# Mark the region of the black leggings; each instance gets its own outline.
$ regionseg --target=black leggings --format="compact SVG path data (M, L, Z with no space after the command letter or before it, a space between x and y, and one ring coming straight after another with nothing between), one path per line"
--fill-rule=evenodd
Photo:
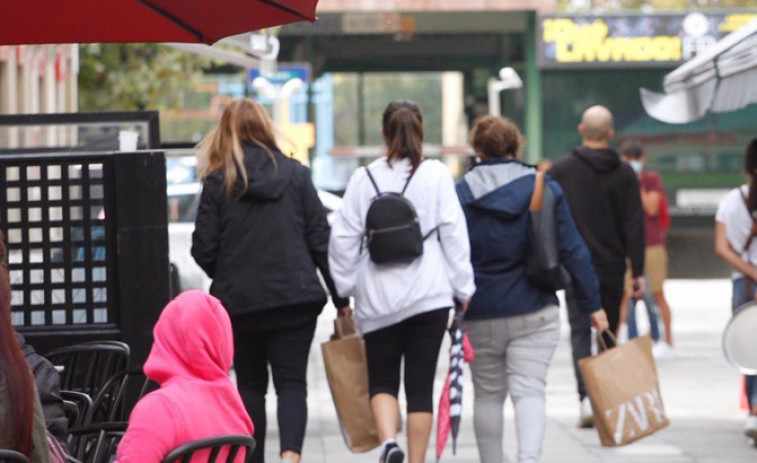
M364 335L366 348L371 398L381 392L397 397L400 384L400 365L404 355L404 381L407 404L407 412L433 412L433 387L440 347L449 319L449 309L439 309L418 315L391 326Z
M255 317L236 316L232 318L232 323L235 341L235 367L239 392L255 427L254 437L257 444L251 462L260 463L264 462L266 426L266 416L265 397L269 381L268 364L270 366L277 397L277 413L280 437L280 452L291 451L301 454L305 433L308 413L307 406L307 384L306 377L308 357L316 326L316 318L292 327L260 331L256 330L254 325Z

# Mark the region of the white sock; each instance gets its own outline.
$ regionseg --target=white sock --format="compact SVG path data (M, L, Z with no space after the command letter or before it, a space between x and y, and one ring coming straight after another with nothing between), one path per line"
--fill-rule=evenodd
M396 440L393 438L392 438L385 440L382 444L382 451L384 448L385 450L387 446L391 444L396 444Z

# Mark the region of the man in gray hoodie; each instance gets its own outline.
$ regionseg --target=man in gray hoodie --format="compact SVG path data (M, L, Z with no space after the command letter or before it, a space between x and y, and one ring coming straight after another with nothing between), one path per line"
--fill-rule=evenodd
M630 259L633 273L635 296L640 298L644 292L645 283L643 277L645 241L644 234L644 218L637 176L629 166L621 161L619 153L609 145L615 134L612 115L605 106L593 106L584 111L578 131L582 138L582 146L575 148L571 154L557 162L549 173L562 187L576 225L588 247L599 279L602 304L607 313L610 329L617 334L621 303L623 296L626 259ZM591 355L591 329L588 315L581 313L577 306L571 284L567 284L566 297L569 313L575 373L581 402L581 427L592 427L593 419L577 360Z

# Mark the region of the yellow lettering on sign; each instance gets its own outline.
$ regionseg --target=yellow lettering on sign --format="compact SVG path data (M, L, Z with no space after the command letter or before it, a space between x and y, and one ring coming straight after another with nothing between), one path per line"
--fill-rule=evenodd
M577 24L569 18L544 19L543 26L543 42L555 44L555 59L558 63L629 62L680 61L682 57L682 42L680 37L670 36L608 37L608 26L602 19L597 19L590 23L584 24Z
M757 18L757 14L747 14L743 13L741 14L734 14L726 15L722 23L720 23L718 27L721 32L732 32L742 27L751 21Z

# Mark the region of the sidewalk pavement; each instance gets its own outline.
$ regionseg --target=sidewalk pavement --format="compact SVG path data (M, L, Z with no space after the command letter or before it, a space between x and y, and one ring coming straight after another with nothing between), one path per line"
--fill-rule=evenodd
M542 463L636 463L752 463L757 461L757 449L742 435L746 412L739 409L740 376L724 359L721 349L721 333L730 316L730 282L726 280L673 280L666 283L666 293L672 310L676 348L675 357L658 361L663 400L672 423L668 428L626 447L609 449L600 446L595 430L577 429L578 403L572 367L568 324L563 310L562 337L548 375L547 400L548 421ZM325 375L319 346L331 335L331 321L337 312L329 306L320 318L309 366L309 421L303 455L303 463L377 462L379 455L377 450L362 454L352 454L346 449L341 435ZM472 421L473 389L467 368L463 417L456 456L451 455L451 443L446 450L442 461L462 463L479 462ZM276 422L275 394L271 388L268 397L268 438L266 444L266 461L278 462L278 430ZM510 462L517 462L512 406L508 400L506 408L505 450ZM446 340L439 361L435 397L436 404L448 364L447 344ZM435 428L427 457L428 462L435 461ZM642 334L646 324L644 311L636 311ZM399 444L406 448L405 439L401 436Z

